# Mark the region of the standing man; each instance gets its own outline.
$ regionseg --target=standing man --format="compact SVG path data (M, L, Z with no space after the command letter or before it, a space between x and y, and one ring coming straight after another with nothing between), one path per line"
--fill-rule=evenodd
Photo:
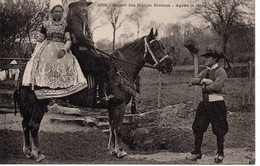
M218 65L218 61L222 58L225 58L223 54L220 54L212 48L208 49L206 54L200 55L205 58L205 62L206 68L200 73L192 80L192 85L202 85L202 100L199 104L196 113L195 119L192 127L195 138L195 148L186 158L187 160L191 160L195 161L202 158L201 148L203 137L204 132L206 132L210 122L212 126L212 130L217 139L217 151L216 155L214 159L215 163L222 163L224 156L224 137L228 131L228 125L226 117L227 111L224 100L223 96L224 92L224 84L227 78L226 72L223 68Z
M88 25L88 20L87 9L92 3L85 0L79 0L70 4L69 5L69 9L67 19L69 30L71 34L72 42L71 51L76 57L78 61L85 76L89 73L95 77L95 81L97 85L97 101L100 96L101 97L106 96L105 89L105 85L108 79L107 73L109 69L108 63L103 62L106 60L96 53L96 51L94 47L94 43L92 39L92 35ZM102 92L99 97L98 91Z

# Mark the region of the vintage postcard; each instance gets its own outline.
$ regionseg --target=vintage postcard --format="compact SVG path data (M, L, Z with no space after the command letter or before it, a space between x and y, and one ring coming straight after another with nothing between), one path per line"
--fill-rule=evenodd
M121 0L0 0L0 145L0 164L154 164L182 164L186 165L201 164L246 164L256 164L255 90L255 0L247 0Z

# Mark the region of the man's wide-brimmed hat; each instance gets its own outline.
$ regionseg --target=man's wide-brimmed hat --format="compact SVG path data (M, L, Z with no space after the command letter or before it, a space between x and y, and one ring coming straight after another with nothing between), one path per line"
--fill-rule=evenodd
M225 58L223 53L220 53L215 50L214 51L210 50L207 50L206 53L205 53L199 56L206 57L211 57L219 59L224 58Z
M69 8L76 6L78 4L86 6L89 6L93 3L85 0L72 0L74 1L70 1Z
M207 48L206 53L205 53L199 56L206 57L211 57L219 59L224 58L225 58L224 54L218 51L217 50L215 46L213 45L209 45Z
M218 52L215 46L213 45L209 45L207 48L206 53L203 54L199 56L204 57L214 57L212 58L217 59L219 60L223 58L227 63L228 67L231 68L231 67L228 60L224 54L223 52Z

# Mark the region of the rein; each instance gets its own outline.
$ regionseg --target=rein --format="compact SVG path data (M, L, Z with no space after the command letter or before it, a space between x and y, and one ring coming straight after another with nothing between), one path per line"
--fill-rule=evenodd
M167 53L163 58L158 61L152 51L150 47L149 43L148 43L146 38L144 38L145 44L145 52L143 58L145 59L146 56L148 52L149 52L152 57L153 61L154 59L155 64L153 66L145 65L144 63L143 67L145 67L153 69L157 69L157 67L162 61L168 57ZM110 57L118 60L124 63L130 64L132 65L141 66L141 65L134 63L128 62L119 58L112 56L105 52L99 49L95 49L98 51ZM155 41L157 40L155 39L151 41L149 42L151 43ZM120 51L116 51L121 55L123 55Z
M139 64L133 63L125 61L116 57L112 56L109 54L101 50L96 48L95 50L99 51L97 52L101 52L101 53L106 55L110 57L111 58L115 59L124 63L131 64L131 65L142 66ZM157 69L157 67L146 65L143 66L149 68L153 69Z

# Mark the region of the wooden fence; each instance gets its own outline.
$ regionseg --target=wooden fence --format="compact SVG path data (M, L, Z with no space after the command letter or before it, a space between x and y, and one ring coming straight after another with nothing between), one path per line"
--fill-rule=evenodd
M242 95L242 103L243 107L245 105L245 101L247 100L249 105L251 106L253 98L252 100L253 88L253 72L254 66L253 68L254 63L251 61L249 61L248 64L244 64L238 63L232 65L232 66L239 67L248 67L248 80L247 82L248 86L248 90L246 94L244 92ZM205 65L199 65L198 62L198 56L194 55L194 65L179 66L175 66L173 69L173 72L187 72L194 71L194 76L198 74L199 69L203 67ZM14 65L8 64L3 68L7 69L11 68L16 69L20 69L24 67L29 59L30 58L0 58L0 62L2 61L6 61L17 60L24 61L23 63L15 64ZM161 92L162 84L163 80L162 79L161 74L159 71L158 78L158 88L157 107L160 108L161 106ZM198 102L198 99L195 94L194 97L194 106L195 108ZM10 91L2 90L1 89L1 93L11 93ZM197 92L198 88L199 87L194 87L194 91ZM246 95L249 98L247 99L245 98ZM2 66L0 67L1 69L2 67Z

